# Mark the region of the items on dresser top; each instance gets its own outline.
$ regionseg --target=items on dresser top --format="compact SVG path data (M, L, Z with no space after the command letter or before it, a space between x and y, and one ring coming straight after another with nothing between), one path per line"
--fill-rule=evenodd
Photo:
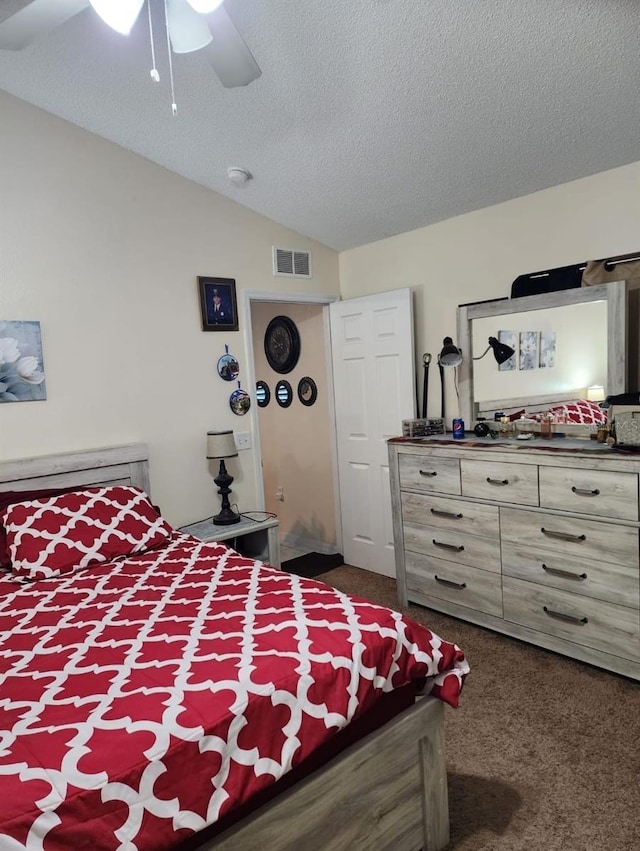
M415 602L627 676L640 679L640 583L638 486L640 473L640 458L588 441L564 440L558 448L540 440L531 443L496 442L486 439L458 442L434 438L413 441L395 438L389 441L390 473L398 586L401 603Z

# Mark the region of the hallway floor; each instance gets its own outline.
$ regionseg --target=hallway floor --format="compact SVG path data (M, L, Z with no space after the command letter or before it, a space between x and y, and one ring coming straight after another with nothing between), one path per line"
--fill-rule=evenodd
M290 547L286 546L281 543L280 546L280 559L281 563L288 560L298 557L307 553L310 550L297 549Z

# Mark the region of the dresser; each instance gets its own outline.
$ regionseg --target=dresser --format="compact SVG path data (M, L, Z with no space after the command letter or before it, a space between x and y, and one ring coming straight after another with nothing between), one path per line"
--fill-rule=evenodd
M455 441L445 435L419 439L394 438L388 441L395 555L400 603L414 602L626 676L640 679L639 457L586 440L493 441L489 438Z

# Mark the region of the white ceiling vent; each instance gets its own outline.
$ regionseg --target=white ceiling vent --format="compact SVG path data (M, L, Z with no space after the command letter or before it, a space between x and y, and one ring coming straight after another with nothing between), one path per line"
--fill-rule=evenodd
M311 278L311 257L310 252L298 251L280 248L273 246L273 274L280 276L300 277Z

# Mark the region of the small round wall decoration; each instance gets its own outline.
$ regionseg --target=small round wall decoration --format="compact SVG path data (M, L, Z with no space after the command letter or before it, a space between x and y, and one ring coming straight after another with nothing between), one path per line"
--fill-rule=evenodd
M291 384L285 380L281 380L276 385L275 392L276 400L281 407L288 407L292 404L293 394Z
M298 384L297 392L299 400L304 406L312 406L317 399L318 393L316 382L311 378L307 376L301 378Z
M239 373L239 364L237 360L233 355L229 354L228 346L225 344L225 354L220 357L217 363L217 370L220 377L226 381L232 381L236 379Z
M251 401L248 393L242 389L238 381L238 388L232 392L229 401L230 406L233 413L239 416L245 415L249 410L251 405Z
M261 380L256 382L256 400L259 407L265 407L269 404L271 397L271 392L267 383Z

